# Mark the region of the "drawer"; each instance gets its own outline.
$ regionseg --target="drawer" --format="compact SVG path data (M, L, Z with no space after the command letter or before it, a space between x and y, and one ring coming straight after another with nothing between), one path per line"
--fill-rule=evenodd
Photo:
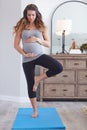
M81 97L87 97L87 85L78 85L78 96Z
M78 68L82 69L80 68L86 68L86 60L66 60L65 63L65 67L68 68L75 68L80 69Z
M44 83L74 83L75 81L75 71L73 70L64 70L63 72L55 76L48 78L44 80Z
M45 84L44 87L44 96L47 97L65 97L63 96L68 97L72 97L76 95L74 93L75 89L74 85L70 85L58 84Z
M87 69L85 70L78 70L77 75L78 73L78 83L85 84L87 84Z

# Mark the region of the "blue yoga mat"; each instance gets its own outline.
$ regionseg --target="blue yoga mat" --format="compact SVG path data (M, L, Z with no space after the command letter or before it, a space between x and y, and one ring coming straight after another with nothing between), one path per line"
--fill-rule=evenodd
M32 118L31 116L33 112L33 109L31 108L19 108L15 119L12 127L12 130L65 130L65 127L58 113L55 108L38 108L38 112L39 114L37 118Z

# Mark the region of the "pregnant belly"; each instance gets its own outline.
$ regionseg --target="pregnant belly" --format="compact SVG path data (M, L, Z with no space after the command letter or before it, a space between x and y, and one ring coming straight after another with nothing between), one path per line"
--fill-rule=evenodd
M41 45L35 42L31 43L24 43L24 44L23 48L26 53L30 53L41 54L43 53L43 49Z

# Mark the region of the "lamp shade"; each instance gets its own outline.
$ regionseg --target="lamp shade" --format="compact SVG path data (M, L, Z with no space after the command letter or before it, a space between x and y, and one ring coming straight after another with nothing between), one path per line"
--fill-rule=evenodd
M61 19L57 21L56 26L56 34L58 35L62 35L62 32L65 31L65 35L71 34L70 33L72 28L72 20L66 19Z

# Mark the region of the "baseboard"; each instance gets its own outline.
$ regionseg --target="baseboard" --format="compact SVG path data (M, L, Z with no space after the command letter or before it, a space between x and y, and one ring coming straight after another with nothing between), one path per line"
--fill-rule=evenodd
M23 103L27 102L25 103L30 103L30 101L28 97L20 97L20 102L25 102Z
M23 103L21 102L25 103L28 102L29 103L30 102L28 97L19 97L15 96L17 97L12 96L2 95L0 95L0 100L7 101L19 102Z

